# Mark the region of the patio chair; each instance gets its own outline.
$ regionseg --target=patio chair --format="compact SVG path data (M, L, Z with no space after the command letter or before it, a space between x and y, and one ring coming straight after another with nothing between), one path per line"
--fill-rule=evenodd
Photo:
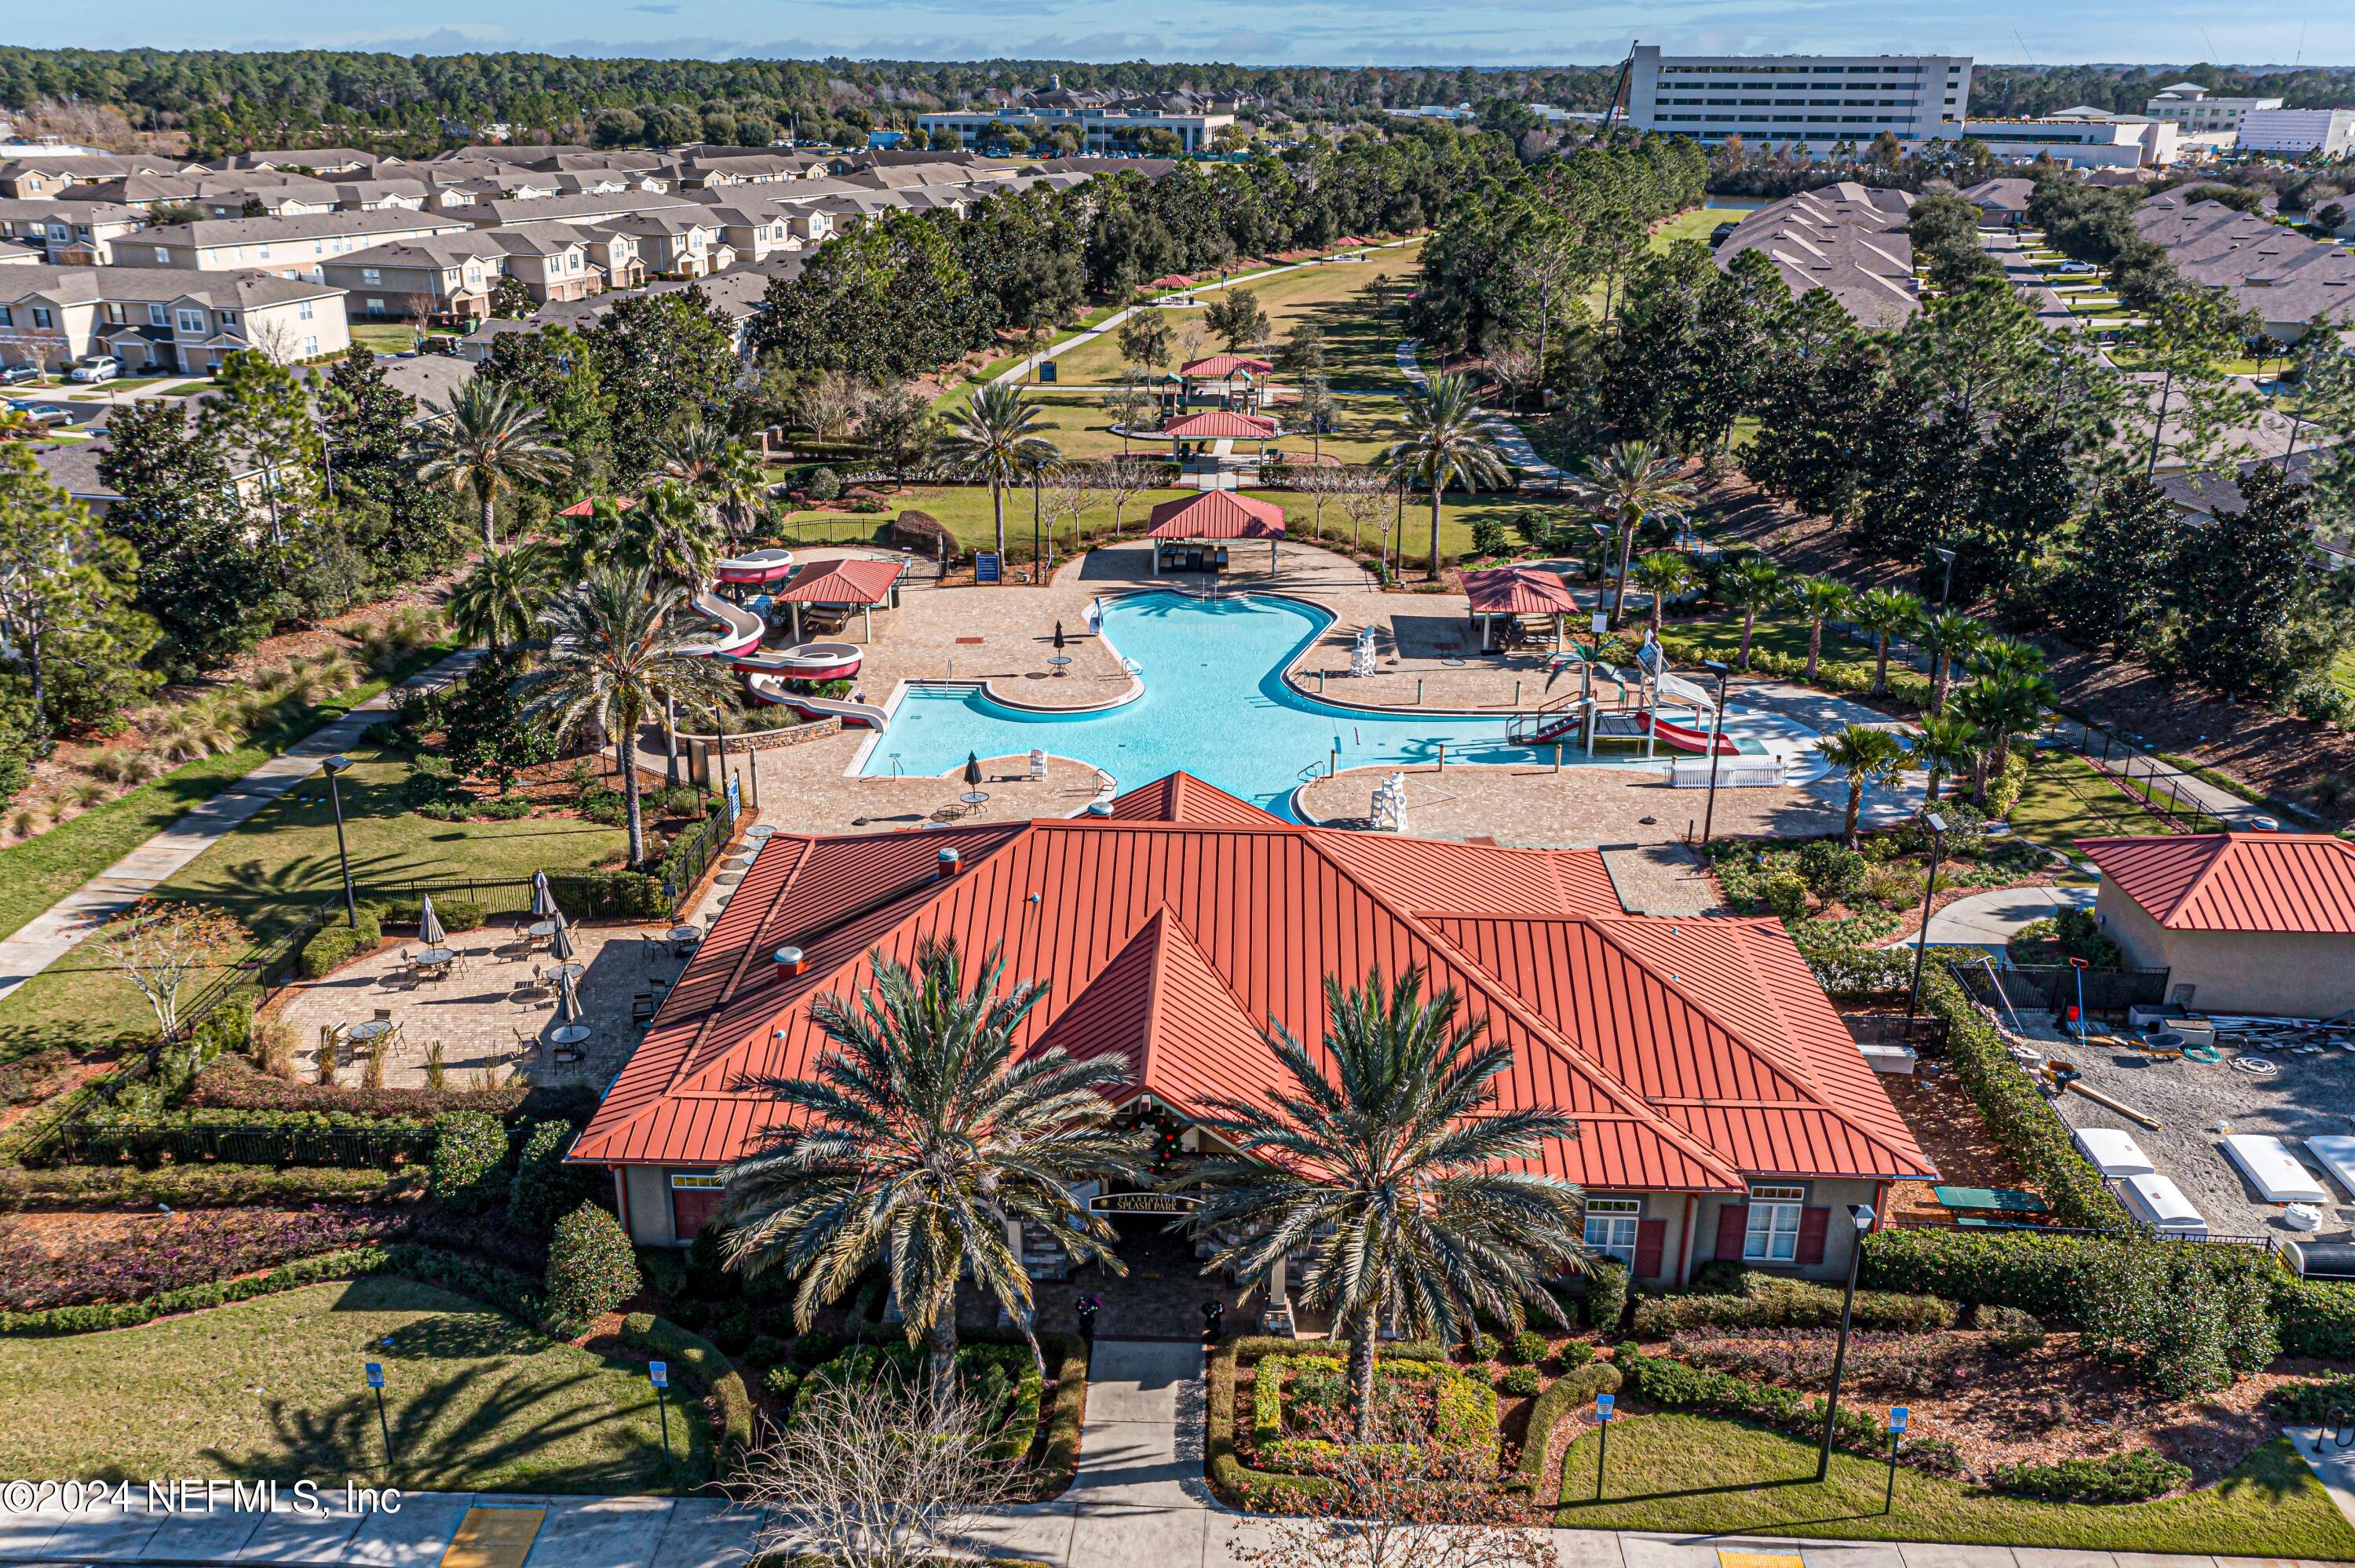
M378 1022L392 1022L393 1014L391 1009L379 1008L372 1010L372 1018Z
M641 992L634 996L632 1007L632 1022L634 1026L642 1029L649 1025L655 1011L655 1002L652 992Z

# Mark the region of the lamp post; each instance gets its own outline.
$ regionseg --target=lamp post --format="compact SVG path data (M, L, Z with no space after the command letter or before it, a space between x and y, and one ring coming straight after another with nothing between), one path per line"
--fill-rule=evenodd
M1885 1490L1883 1514L1891 1513L1893 1505L1893 1488L1902 1438L1907 1425L1909 1414L1908 1407L1897 1406L1891 1409L1889 1417L1890 1450L1887 1484Z
M1605 1471L1607 1461L1607 1440L1610 1425L1614 1416L1615 1396L1607 1392L1596 1395L1596 1418L1598 1425L1598 1454L1595 1500L1600 1503L1604 1496Z
M1848 1206L1855 1229L1851 1248L1843 1308L1831 1377L1817 1477L1818 1484L1827 1478L1835 1430L1846 1348L1850 1331L1853 1305L1860 1263L1861 1243L1875 1220L1874 1211L1867 1203Z
M1933 546L1933 552L1943 564L1944 571L1940 603L1942 607L1950 603L1952 570L1957 553L1953 549L1942 546Z
M667 1383L667 1368L665 1361L652 1361L648 1367L649 1379L656 1393L666 1457L666 1469L676 1469L667 1428L666 1393Z
M1926 945L1927 929L1932 916L1932 905L1943 849L1943 837L1946 825L1941 815L1934 811L1924 811L1924 822L1933 832L1933 848L1923 899L1921 928L1917 933L1915 951L1906 1018L1908 1038L1916 1012Z
M1703 849L1710 843L1713 826L1713 807L1718 778L1719 756L1728 683L1731 672L1729 664L1721 661L1707 660L1703 664L1717 676L1718 698L1713 718L1710 744L1710 772L1701 840Z
M339 754L325 759L322 765L328 780L336 831L341 874L349 927L357 928L357 917L353 882L349 866L344 816L341 809L338 775L353 764L347 756Z

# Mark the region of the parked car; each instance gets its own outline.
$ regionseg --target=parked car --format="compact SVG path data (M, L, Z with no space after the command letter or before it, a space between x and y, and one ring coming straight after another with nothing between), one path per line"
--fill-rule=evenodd
M9 400L6 406L11 412L23 415L38 423L49 425L63 425L70 423L73 416L71 411L63 408L19 398Z
M2082 275L2094 273L2098 270L2094 264L2079 261L2068 261L2061 264L2058 270L2060 273L2066 275Z
M10 385L20 385L39 379L40 373L37 367L29 363L0 366L0 386Z
M121 375L123 367L120 361L111 356L97 356L80 363L71 370L70 378L77 383L100 383L115 378Z

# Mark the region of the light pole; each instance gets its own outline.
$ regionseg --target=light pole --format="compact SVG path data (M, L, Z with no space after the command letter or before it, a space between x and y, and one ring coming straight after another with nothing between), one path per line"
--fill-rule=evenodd
M1875 1217L1872 1208L1865 1203L1848 1206L1855 1229L1851 1248L1843 1308L1831 1377L1816 1481L1821 1483L1827 1478L1835 1430L1846 1348L1850 1330L1854 1298L1860 1263L1862 1240L1870 1231Z
M349 927L357 928L357 917L353 882L349 866L344 816L341 809L338 776L353 764L347 756L339 754L325 759L322 765L328 780L336 831L341 874Z
M1933 832L1933 849L1923 898L1921 927L1917 934L1915 951L1906 1018L1907 1035L1910 1040L1912 1024L1916 1013L1926 945L1926 936L1932 915L1932 901L1934 895L1935 879L1940 864L1945 824L1941 815L1934 811L1924 811L1924 821Z
M1940 603L1942 607L1950 603L1952 569L1955 557L1955 551L1943 546L1933 546L1934 553L1943 564L1944 571Z
M1891 1443L1887 1483L1885 1489L1883 1513L1888 1515L1892 1510L1894 1479L1902 1436L1906 1428L1909 1414L1909 1407L1899 1406L1890 1409L1889 1430Z
M1703 849L1710 843L1713 826L1713 806L1718 777L1720 744L1721 736L1730 666L1721 660L1707 660L1703 665L1716 675L1718 683L1718 699L1713 717L1710 745L1710 772L1701 840Z
M650 1381L656 1393L662 1428L662 1436L666 1455L666 1467L675 1471L675 1462L668 1436L666 1401L667 1375L666 1361L654 1361L649 1362L648 1372Z

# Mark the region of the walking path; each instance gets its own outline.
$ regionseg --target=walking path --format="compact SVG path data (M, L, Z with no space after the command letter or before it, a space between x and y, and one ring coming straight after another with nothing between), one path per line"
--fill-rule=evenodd
M2227 790L2180 769L2148 751L2132 754L2132 777L2138 785L2148 779L2150 792L2193 804L2237 832L2259 831L2264 823L2278 823L2278 815L2272 807L2252 803ZM2063 719L2057 722L2053 730L2072 751L2081 749L2084 744L2085 727L2075 720ZM2126 753L2115 754L2107 765L2114 770L2123 770L2126 765Z
M53 1509L0 1512L0 1562L32 1564L111 1563L236 1565L246 1568L459 1568L447 1552L469 1509L545 1510L535 1535L518 1526L519 1547L496 1558L467 1554L469 1563L495 1561L504 1568L732 1568L749 1559L762 1519L716 1499L417 1493L401 1498L399 1511L345 1515L341 1489L321 1489L328 1509L315 1519L296 1514L286 1494L276 1511L237 1512L224 1485L216 1510L169 1516L105 1508L71 1515ZM1070 1568L1236 1568L1239 1551L1272 1543L1269 1521L1234 1513L1213 1499L1202 1480L1203 1390L1200 1350L1191 1343L1104 1340L1096 1345L1079 1472L1071 1489L1050 1503L1004 1510L974 1532L975 1550ZM1753 1553L1798 1568L2220 1568L2237 1560L2186 1555L1557 1530L1547 1531L1564 1568L1764 1568ZM2328 1453L2317 1467L2342 1509L2355 1510L2355 1460Z
M322 760L351 747L389 709L389 692L368 700L260 766L213 798L196 807L0 942L0 1001L65 955L120 911L149 893L275 800L316 772ZM402 684L422 690L445 684L480 656L478 651L460 650Z
M1481 422L1510 463L1525 477L1549 483L1562 483L1571 478L1567 471L1541 460L1521 429L1500 414L1487 411ZM1410 384L1419 391L1427 387L1427 377L1419 364L1419 339L1401 339L1395 353L1398 366Z
M2052 917L2064 908L2093 908L2098 889L2092 886L2030 886L1995 890L1969 895L1934 911L1927 931L1931 946L1977 946L2000 951L2019 930L2035 921ZM1889 939L1883 946L1911 946L1916 938L1912 929Z

